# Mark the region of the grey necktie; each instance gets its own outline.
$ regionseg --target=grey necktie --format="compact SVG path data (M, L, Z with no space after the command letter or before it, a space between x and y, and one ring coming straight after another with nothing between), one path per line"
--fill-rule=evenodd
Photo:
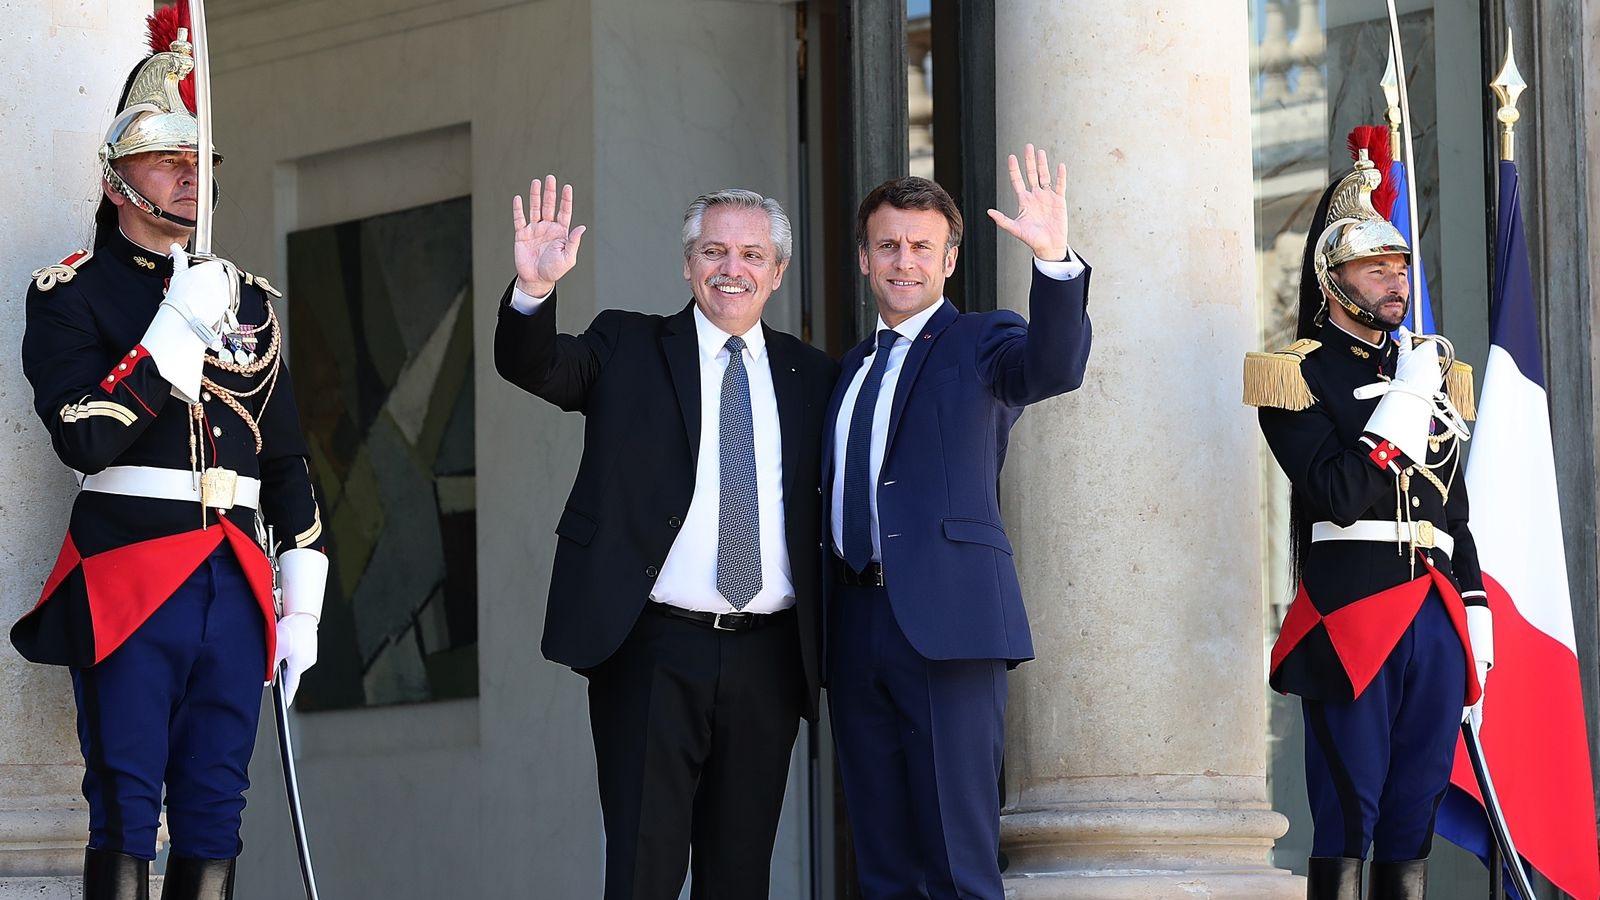
M749 379L742 354L745 344L742 338L733 335L725 343L729 356L721 387L719 441L720 467L720 494L716 584L720 593L737 610L743 610L762 588L758 495Z

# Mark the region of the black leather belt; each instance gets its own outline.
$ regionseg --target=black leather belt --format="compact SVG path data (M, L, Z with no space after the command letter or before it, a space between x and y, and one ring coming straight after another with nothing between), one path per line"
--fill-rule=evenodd
M768 614L740 612L716 613L705 611L690 610L650 600L646 606L650 611L663 616L691 621L719 631L738 632L753 630L780 620L787 614L792 612L792 608Z
M835 567L837 574L837 579L841 584L862 587L883 587L885 582L881 563L875 562L869 563L865 570L859 573L855 572L849 564L842 559L835 558Z

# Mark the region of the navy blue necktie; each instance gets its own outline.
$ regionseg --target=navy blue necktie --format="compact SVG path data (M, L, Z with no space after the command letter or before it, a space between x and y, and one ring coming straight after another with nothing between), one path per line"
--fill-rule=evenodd
M719 437L720 471L719 518L716 585L720 593L737 610L742 611L760 591L763 583L760 547L758 490L753 438L753 422L749 381L742 354L745 344L742 338L733 335L725 343L729 356L721 385Z
M870 469L873 419L891 349L899 336L894 330L878 331L874 360L861 385L854 404L847 438L843 490L843 549L845 562L858 573L866 569L872 558L873 545L871 532Z

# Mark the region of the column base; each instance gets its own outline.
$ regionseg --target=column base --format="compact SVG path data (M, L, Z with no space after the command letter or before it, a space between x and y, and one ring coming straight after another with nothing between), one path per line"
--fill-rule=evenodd
M1306 894L1305 878L1280 870L1272 870L1268 873L1206 871L1153 873L1149 872L1101 870L1042 876L1007 876L1004 883L1006 900L1161 900L1167 898L1182 900L1301 900Z
M66 877L0 877L0 900L81 900L83 893L81 876ZM162 877L151 877L151 897L159 897L163 881Z
M81 798L55 797L33 801L10 801L10 808L0 807L0 882L5 882L16 876L48 877L81 875L84 849L88 834L88 812Z
M1002 848L1009 862L1005 878L1006 897L1012 900L1061 900L1078 897L1099 900L1158 900L1162 898L1234 898L1256 900L1297 900L1305 895L1305 880L1267 862L1273 841L1287 830L1287 819L1265 807L1157 807L1085 805L1036 810L1009 810L1002 818Z

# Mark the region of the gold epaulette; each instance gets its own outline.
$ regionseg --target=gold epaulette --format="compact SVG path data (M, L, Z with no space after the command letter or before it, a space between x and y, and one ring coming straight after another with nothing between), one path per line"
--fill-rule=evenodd
M31 275L37 288L42 291L49 291L59 284L71 281L79 267L93 255L90 249L79 249L70 254L57 263L35 270Z
M1272 352L1247 352L1244 365L1243 402L1249 406L1281 408L1292 411L1304 410L1316 402L1300 368L1302 361L1321 346L1321 342L1311 339L1300 339L1283 349Z
M1472 421L1476 419L1476 413L1472 365L1457 360L1452 364L1445 377L1445 392L1464 420Z
M255 285L269 295L275 298L282 298L282 293L269 283L265 277L254 275L248 272L241 271L244 277L245 284L250 285Z

